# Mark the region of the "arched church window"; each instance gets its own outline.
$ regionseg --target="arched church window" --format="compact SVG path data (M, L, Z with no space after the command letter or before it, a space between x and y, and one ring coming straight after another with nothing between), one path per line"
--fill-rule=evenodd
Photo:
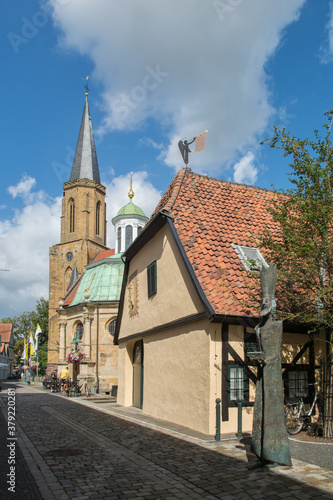
M73 198L72 197L69 201L69 232L72 233L75 231L75 203Z
M96 205L96 235L99 235L100 233L100 212L101 204L99 200Z
M83 326L82 322L78 322L75 326L74 337L76 333L77 333L80 340L82 340L83 334Z
M138 226L137 231L137 235L139 235L143 228L142 226Z
M121 251L121 227L118 227L117 232L117 252L120 253Z
M115 335L116 325L116 320L111 320L109 324L108 329L109 332L112 337Z
M125 250L130 246L133 240L133 228L131 225L127 225L125 229Z

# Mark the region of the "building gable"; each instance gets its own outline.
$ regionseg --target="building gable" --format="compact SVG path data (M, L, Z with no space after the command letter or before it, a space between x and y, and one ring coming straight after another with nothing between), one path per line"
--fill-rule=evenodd
M143 238L136 254L131 259L131 252L126 253L126 268L121 299L121 312L119 316L120 320L117 326L116 338L120 341L129 335L133 336L159 328L163 325L169 325L179 321L197 317L208 317L210 312L209 306L191 268L186 261L186 257L179 246L176 233L173 231L171 219L158 213L155 223L158 229L156 233L146 243ZM164 225L161 224L160 218L164 219ZM121 332L119 337L120 321L121 323Z

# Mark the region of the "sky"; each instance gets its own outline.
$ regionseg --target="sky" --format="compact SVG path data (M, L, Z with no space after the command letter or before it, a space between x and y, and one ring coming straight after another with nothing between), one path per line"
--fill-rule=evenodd
M41 297L48 298L48 270L49 246L60 242L60 220L63 185L69 178L84 106L86 77L89 76L89 103L102 183L107 189L108 246L114 247L114 229L110 220L128 200L130 172L133 172L134 203L150 216L162 195L183 163L177 144L179 140L190 140L207 129L205 150L190 156L189 165L195 172L224 180L254 185L267 189L288 189L289 160L280 152L260 142L273 135L273 126L285 127L298 137L312 137L313 130L322 128L325 112L333 107L333 3L329 0L192 0L2 0L0 6L1 109L0 132L1 141L0 256L0 318L12 317L33 309Z

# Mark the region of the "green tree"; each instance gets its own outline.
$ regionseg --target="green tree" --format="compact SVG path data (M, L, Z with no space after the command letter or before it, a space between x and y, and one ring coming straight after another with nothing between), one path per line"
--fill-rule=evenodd
M39 336L38 349L39 366L41 372L46 369L47 361L48 322L48 301L42 298L36 302L36 310L22 313L20 316L0 319L1 323L13 323L14 348L15 364L20 364L22 354L24 346L24 339L28 344L30 333L35 333L38 323L42 331Z
M280 317L286 320L302 323L308 326L309 333L325 328L327 335L327 353L332 357L333 325L333 237L332 229L333 217L333 146L331 140L331 131L333 116L333 109L325 114L327 120L323 127L325 132L321 134L315 129L313 140L296 138L284 129L275 128L273 137L268 140L271 147L281 149L285 156L291 156L293 160L291 164L290 180L292 187L286 191L276 191L277 199L269 209L276 227L280 230L277 234L266 227L259 244L269 251L271 261L276 263L278 268L278 280L277 301Z

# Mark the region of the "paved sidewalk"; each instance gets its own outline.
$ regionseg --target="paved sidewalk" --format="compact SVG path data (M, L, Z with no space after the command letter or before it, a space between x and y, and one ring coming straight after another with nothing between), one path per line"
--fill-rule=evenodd
M143 416L139 410L123 408L101 399L96 401L82 398L68 398L19 383L16 390L17 435L19 444L30 470L31 476L38 487L43 499L91 499L95 498L112 499L213 499L220 498L225 500L242 499L333 499L333 471L298 461L293 461L293 467L279 467L269 470L255 468L256 458L249 451L248 444L230 439L217 443L208 437ZM39 498L34 491L28 489L23 497L12 496L29 500ZM10 499L10 494L2 489L0 495ZM1 453L9 453L2 448ZM6 472L2 466L2 474ZM21 471L17 469L17 477Z

